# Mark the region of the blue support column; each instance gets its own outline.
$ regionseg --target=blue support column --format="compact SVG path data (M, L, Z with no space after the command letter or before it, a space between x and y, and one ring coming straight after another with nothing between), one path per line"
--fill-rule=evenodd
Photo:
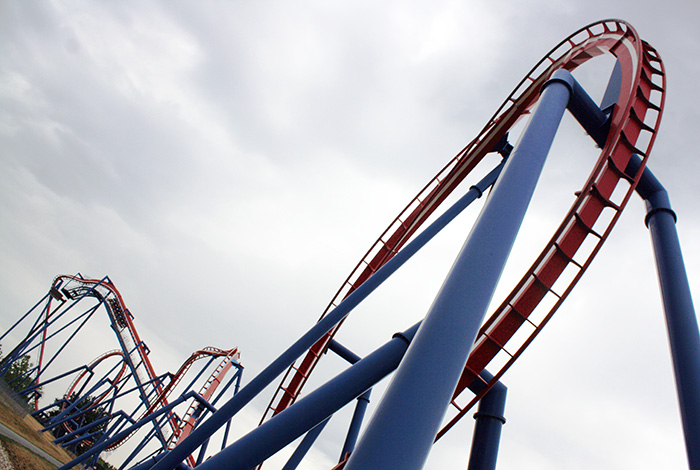
M371 390L371 388L357 398L357 402L344 444L341 453L339 462L341 462L345 459L346 455L353 452L357 441L362 423L368 406L370 402Z
M98 454L111 445L123 439L144 425L153 421L166 413L170 413L172 409L190 398L194 398L201 402L205 400L193 390L182 395L175 400L157 411L150 414L123 430L113 435L113 436L99 444L93 445L86 453L82 454L57 470L68 470L83 463L96 454ZM169 468L178 468L179 462Z
M700 469L700 333L675 225L676 215L671 207L667 192L649 169L645 168L636 190L645 201L647 208L645 223L650 230L663 302L681 416L685 439L687 455L690 469ZM628 173L635 175L640 165L640 158L635 157L628 168Z
M477 221L396 373L372 419L345 467L350 470L401 468L405 470L423 468L445 412L460 376L527 209L549 149L571 94L571 74L559 69L544 87L537 107L519 142L514 148Z
M357 398L357 402L340 456L339 463L343 461L346 457L349 454L354 450L365 413L370 401L371 388ZM357 355L339 343L335 340L330 340L329 349L353 364L362 359Z
M397 254L348 296L333 310L324 317L253 379L198 428L197 428L173 450L167 452L161 460L154 466L152 470L171 470L177 463L181 462L197 448L212 434L218 430L274 380L300 356L308 350L332 328L344 318L362 301L387 279L468 206L477 199L495 182L505 164L501 162L478 183L470 188L468 192L428 227L400 250Z
M316 426L308 432L302 441L297 447L292 455L281 470L295 470L306 455L330 419L330 417Z
M495 470L496 466L502 426L506 423L504 415L507 387L500 382L496 382L479 402L478 410L474 416L476 421L473 436L468 470ZM481 374L485 381L489 381L494 377L489 373L485 371ZM470 389L476 393L479 391L470 386Z
M274 454L297 438L315 427L394 370L398 365L420 324L416 324L404 333L395 335L390 341L349 368L325 384L247 434L197 467L201 470L216 470L224 468L228 470L249 470Z

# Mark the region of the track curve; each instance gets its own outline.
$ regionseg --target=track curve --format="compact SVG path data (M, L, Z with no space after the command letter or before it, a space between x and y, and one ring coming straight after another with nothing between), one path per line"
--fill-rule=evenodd
M205 399L210 398L228 370L241 359L238 348L226 349L206 347L191 354L174 374L170 374L170 381L160 381L148 356L149 350L140 337L133 322L133 316L127 307L119 291L109 278L99 279L84 278L80 275L60 275L55 277L51 285L50 294L42 322L49 324L54 314L60 307L51 309L52 300L64 301L64 297L76 301L84 297L93 297L104 305L120 344L121 349L107 352L102 354L91 362L84 371L77 375L68 387L65 397L70 397L78 385L88 374L92 367L109 358L119 356L123 362L113 381L118 382L127 375L134 380L140 393L144 411L139 415L139 420L168 405L170 396L194 363L203 358L221 358L222 365L211 374L200 393ZM172 449L198 421L188 409L188 415L182 420L174 412L170 412L166 421L169 428L168 444ZM45 345L48 332L45 328L39 356L39 372L36 380L38 384L41 371ZM93 399L92 405L96 406L107 398L110 393L116 393L116 389L109 389ZM104 450L111 451L123 445L135 432L114 442ZM194 466L194 459L189 461Z
M322 314L322 318L394 256L447 197L518 121L528 114L536 102L542 86L556 69L572 71L594 57L609 54L616 58L622 70L620 93L612 114L610 132L591 173L559 227L534 263L497 309L489 316L480 330L452 399L453 415L437 435L439 439L475 404L515 361L546 324L583 274L613 228L641 176L641 170L631 176L624 173L632 154L640 154L645 165L659 126L665 99L665 73L661 59L652 46L642 40L632 26L621 20L610 19L590 24L573 33L558 44L534 66L497 110L480 133L445 166L408 204L381 235L351 272ZM341 326L341 322L313 346L299 363L288 368L260 423L294 403L330 341ZM459 405L457 401L469 385L500 353L508 358L492 372L495 378L465 405ZM607 221L600 217L604 211L613 213ZM544 307L543 299L552 297L553 301ZM567 280L561 274L573 271ZM513 341L516 331L519 335L517 344ZM586 244L586 254L580 248Z

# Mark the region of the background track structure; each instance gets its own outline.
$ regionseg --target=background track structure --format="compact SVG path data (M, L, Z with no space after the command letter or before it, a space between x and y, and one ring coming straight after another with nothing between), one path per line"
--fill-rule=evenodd
M199 388L199 397L208 402L220 398L216 391L220 384L225 383L224 391L234 380L236 391L240 384L240 353L237 348L225 349L206 347L191 354L174 374L157 374L149 357L150 350L140 336L133 322L134 318L116 287L108 277L101 279L91 279L78 275L58 275L52 283L47 294L0 338L1 341L33 313L38 314L22 341L14 348L2 365L2 375L16 361L28 354L37 354L37 364L27 371L27 378L31 378L31 385L27 386L27 380L20 380L24 385L16 391L23 396L38 397L43 386L66 377L73 377L62 399L58 402L40 407L38 399L34 400L34 416L49 429L62 428L60 435L75 434L75 438L61 445L76 449L79 442L82 451L116 433L127 421L140 420L168 406L170 398L195 363L203 365L197 377L204 373L212 362L218 360L218 364ZM100 306L104 307L120 348L102 353L85 365L71 371L54 371L61 366L57 360ZM191 399L187 410L181 417L174 411L167 413L165 419L155 424L150 440L154 437L161 441L161 450L172 448L189 434L205 415L198 400ZM93 409L111 418L104 424L104 431L99 433L77 430L83 425L83 416ZM132 386L131 391L138 395L140 403L127 420L128 411L119 407L127 384ZM135 434L136 430L112 442L103 450L112 451L124 444ZM101 363L118 361L103 377L98 378L96 372ZM83 312L77 305L86 303L88 299L96 299L98 303ZM195 385L196 377L183 393L179 389L176 398L180 397ZM54 346L67 334L68 338L59 347ZM45 357L52 342L52 357ZM194 456L188 456L188 463L195 465ZM235 367L238 373L225 376ZM147 442L140 442L136 448L143 448Z

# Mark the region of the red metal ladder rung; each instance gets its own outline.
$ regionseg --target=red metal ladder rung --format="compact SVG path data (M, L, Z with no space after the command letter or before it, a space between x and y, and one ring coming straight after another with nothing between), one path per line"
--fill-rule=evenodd
M532 276L535 281L535 283L539 285L559 299L562 297L558 294L549 286L538 277L536 273L532 272Z
M560 246L557 242L553 242L553 246L554 246L556 252L560 254L567 262L572 264L578 268L583 269L582 265L580 264L565 252Z
M588 226L577 212L574 212L574 217L576 220L576 222L586 230L586 232L594 236L599 239L602 239L602 236L593 230L592 227Z
M365 259L363 259L362 262L369 268L372 273L375 273L378 269L379 268L375 268Z
M308 376L298 368L294 365L290 367L294 370L305 379L309 377ZM282 389L286 392L286 389L283 387L279 387Z
M531 325L538 331L540 327L530 320L529 318L530 317L525 315L516 308L515 307L511 302L508 302L507 305L513 312Z
M603 195L597 185L594 182L591 186L590 194L595 197L600 201L607 207L613 208L616 211L620 211L621 209L617 204L613 203L610 199Z
M486 339L496 345L501 350L505 352L508 356L512 358L514 356L505 348L505 344L502 344L493 338L492 338L490 334L485 332L483 335Z
M643 59L646 66L647 66L655 72L663 76L663 71L654 66L652 63L653 62L661 64L661 59L650 53L656 51L651 48L646 48L643 55Z
M638 84L636 92L636 97L644 102L644 103L647 107L659 112L661 111L661 110L660 106L652 102L645 94L642 88Z
M663 92L665 90L661 86L653 82L652 78L647 74L646 68L642 68L641 78L652 90L657 91ZM649 66L650 69L660 74L662 73L650 65Z
M295 394L290 391L285 387L280 386L279 388L282 392L283 390L283 394L295 400L298 395L299 394ZM276 414L276 409L274 409L275 412Z
M633 153L635 153L643 157L646 157L646 153L642 151L642 150L638 148L631 142L627 136L623 128L620 133L620 139L625 146Z
M379 240L387 251L394 254L398 253L398 252L394 247L389 245L388 242L387 242L380 238Z
M630 118L634 120L643 130L648 131L654 133L654 128L645 123L638 115L634 107L633 106L630 110Z
M608 168L614 171L616 175L626 180L631 184L633 183L634 177L629 175L622 169L616 164L612 156L607 156L607 162Z

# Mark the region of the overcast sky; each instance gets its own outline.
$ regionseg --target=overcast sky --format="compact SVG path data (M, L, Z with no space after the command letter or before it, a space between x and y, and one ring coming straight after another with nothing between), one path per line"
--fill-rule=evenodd
M0 288L0 331L42 297L57 274L109 275L124 296L158 371L173 370L194 350L207 345L241 349L245 383L315 322L338 287L374 240L429 179L475 135L515 85L544 54L576 29L603 18L624 18L662 54L668 75L667 108L649 165L668 189L674 206L693 293L700 298L700 207L695 190L700 161L692 143L700 118L697 79L700 74L700 3L691 0L649 1L461 1L439 0L431 2L313 2L3 1L0 5ZM684 468L685 456L654 265L641 202L635 197L584 279L537 340L503 379L510 390L498 468L539 469ZM348 320L339 339L361 355L369 352L424 315L469 229L467 215ZM556 143L515 255L527 265L538 252L532 240L547 240L593 165L574 156L590 143L578 128ZM425 468L465 468L473 421L469 417L437 445ZM333 422L306 469L329 469L342 443L343 422ZM581 76L593 97L599 100L607 75Z

